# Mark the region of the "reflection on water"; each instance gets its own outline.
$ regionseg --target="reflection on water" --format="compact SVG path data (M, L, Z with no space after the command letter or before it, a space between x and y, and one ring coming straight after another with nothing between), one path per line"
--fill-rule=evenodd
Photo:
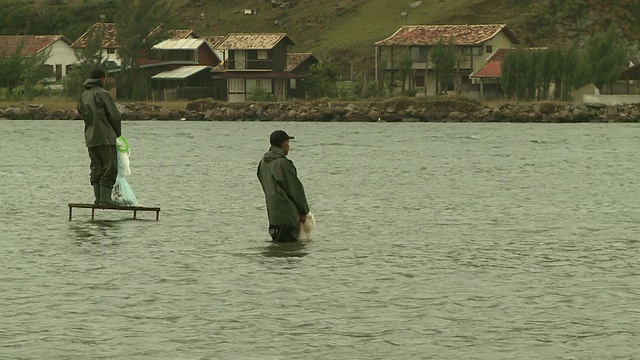
M308 254L307 248L307 243L301 242L277 243L273 242L269 242L262 252L262 255L266 257L277 257L286 258L303 257Z
M69 221L69 228L74 236L77 245L89 243L103 245L107 242L112 245L115 245L114 230L120 229L120 223L128 220L106 220L80 221Z

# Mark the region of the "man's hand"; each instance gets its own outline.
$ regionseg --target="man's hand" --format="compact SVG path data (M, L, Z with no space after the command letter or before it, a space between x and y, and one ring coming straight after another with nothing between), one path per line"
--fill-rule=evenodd
M304 224L306 220L307 214L303 214L305 215L301 215L300 218L300 223Z

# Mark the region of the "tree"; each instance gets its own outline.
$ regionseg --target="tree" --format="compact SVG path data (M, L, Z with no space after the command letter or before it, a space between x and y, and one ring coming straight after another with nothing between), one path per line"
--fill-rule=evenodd
M431 60L434 65L434 69L436 80L436 94L440 94L446 88L445 84L447 80L452 74L454 70L456 62L456 52L453 37L449 38L449 43L445 44L444 39L441 37L431 53Z
M411 75L411 73L413 70L413 60L410 56L405 54L405 55L400 61L398 65L399 69L399 72L402 79L403 84L402 85L402 91L408 90L406 85L407 81L407 77ZM411 83L410 86L411 88Z
M620 40L619 32L615 25L611 25L606 32L597 32L589 42L586 50L588 65L590 73L589 77L591 81L599 90L603 90L603 86L615 83L618 79L628 61L626 48Z
M68 97L78 97L84 89L83 84L91 71L96 68L107 68L106 58L102 55L102 45L104 37L104 33L93 33L88 41L85 48L76 49L75 52L77 63L76 67L68 74L63 83L65 92Z
M323 61L310 67L309 73L305 79L304 85L306 94L307 97L313 99L324 97L335 97L337 92L337 86L336 84L340 75L340 71L337 65L327 61Z
M576 46L572 46L563 52L562 61L561 78L561 87L559 88L561 100L569 100L570 96L571 90L587 85L589 81L588 70L582 53Z
M13 54L0 53L0 86L6 88L9 95L11 95L15 87L19 86L21 77L23 57L22 56L22 50L24 47L24 42L23 42L17 46L17 47Z
M536 86L537 70L535 64L533 51L525 50L521 45L514 50L510 51L506 54L502 64L500 83L507 97L515 96L519 100L526 100L533 99L536 95Z
M121 70L119 74L118 91L120 97L139 100L146 98L148 87L146 78L138 74L139 67L138 58L148 53L155 44L168 38L167 34L172 24L170 23L171 17L166 14L172 14L172 2L152 0L119 0L119 8L115 23L116 29L116 40L121 47L118 52L121 60Z
M35 86L42 81L52 75L51 69L45 64L50 55L50 51L46 50L34 55L23 59L23 66L21 76L21 83L24 89L24 94L29 98L33 98L35 95Z
M42 51L30 56L23 56L23 50L26 42L23 39L18 45L12 54L0 53L0 86L5 87L10 96L15 88L19 86L24 86L26 94L30 95L35 85L42 80L51 75L51 72L44 66L49 56L49 51Z

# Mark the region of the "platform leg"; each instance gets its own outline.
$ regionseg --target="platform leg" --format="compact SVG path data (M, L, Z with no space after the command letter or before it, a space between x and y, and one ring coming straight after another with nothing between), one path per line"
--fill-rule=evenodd
M159 211L156 211L156 221L160 220L159 219Z
M94 216L95 208L92 208L91 215L91 220L94 221Z
M69 221L73 220L72 219L72 208L73 207L69 206Z
M133 218L136 219L137 217L137 211L135 210L133 210Z

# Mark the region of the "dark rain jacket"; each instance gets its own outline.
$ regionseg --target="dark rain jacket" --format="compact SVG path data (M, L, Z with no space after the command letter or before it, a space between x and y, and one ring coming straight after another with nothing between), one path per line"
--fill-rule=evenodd
M308 213L309 209L303 185L299 180L297 176L297 171L292 161L286 158L283 150L279 147L271 146L268 152L265 153L258 166L257 175L264 191L267 208L268 217L270 225L282 226L299 227L300 223L300 216Z
M84 84L85 90L81 96L77 106L79 113L83 116L85 125L84 132L86 146L91 147L105 145L116 145L116 137L121 136L121 116L111 96L101 85L101 79L87 79Z

